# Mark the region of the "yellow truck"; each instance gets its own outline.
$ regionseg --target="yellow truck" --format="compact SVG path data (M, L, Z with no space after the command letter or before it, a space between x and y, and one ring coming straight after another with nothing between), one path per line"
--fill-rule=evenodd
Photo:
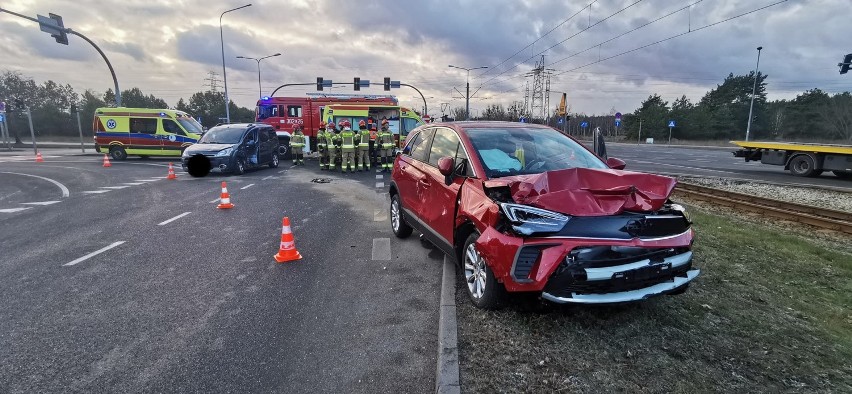
M832 171L834 175L840 178L852 178L852 146L845 145L818 144L785 142L730 141L731 143L743 148L733 152L734 156L744 158L746 162L751 161L759 161L764 164L777 165L782 165L794 175L806 177L815 177L820 175L825 171Z

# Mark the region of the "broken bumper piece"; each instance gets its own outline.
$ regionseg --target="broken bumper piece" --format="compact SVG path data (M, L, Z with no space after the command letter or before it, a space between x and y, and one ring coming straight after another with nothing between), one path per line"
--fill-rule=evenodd
M553 295L545 291L541 294L543 298L552 302L559 303L605 304L610 303L618 303L636 301L642 300L650 297L677 292L689 284L695 278L700 274L700 269L692 269L685 272L685 276L676 276L669 281L661 283L640 289L619 292L596 294L591 294L571 293L569 297Z

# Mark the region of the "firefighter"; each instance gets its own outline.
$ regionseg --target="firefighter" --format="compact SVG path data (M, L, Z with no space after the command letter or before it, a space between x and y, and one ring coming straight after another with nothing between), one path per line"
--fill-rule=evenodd
M377 158L380 148L377 144L377 139L378 135L376 123L369 122L368 124L370 132L370 136L369 149L371 168L377 166L378 162Z
M302 131L302 126L296 126L294 133L290 140L291 153L293 157L293 165L304 165L303 158L303 149L305 145L305 137Z
M370 167L369 148L369 140L370 134L365 121L359 121L358 142L358 152L356 155L356 166L359 171L369 171Z
M341 172L354 172L355 168L355 162L354 164L356 148L355 133L350 129L351 125L348 120L343 122L343 131L339 134L341 141L341 149L342 153L341 164Z
M394 146L393 141L393 135L389 129L387 120L382 120L382 124L381 131L378 132L378 142L381 148L380 152L381 160L382 172L390 172L392 168L392 151Z
M319 164L321 170L327 169L328 161L328 156L329 158L326 136L325 127L325 123L321 121L318 128L316 136L317 142L317 147L320 155Z
M335 127L333 122L329 122L326 126L327 130L325 134L326 141L326 145L328 149L328 156L326 164L326 168L329 170L335 170L337 158L341 156L339 150L340 146L340 142L339 135Z

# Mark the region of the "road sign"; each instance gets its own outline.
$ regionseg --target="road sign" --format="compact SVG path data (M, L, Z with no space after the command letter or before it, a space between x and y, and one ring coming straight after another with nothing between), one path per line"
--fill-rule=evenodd
M668 127L671 128L677 127L676 126L675 120L670 120L668 123Z
M618 127L620 127L621 123L621 120L618 118L616 118L615 122L615 126Z
M0 112L5 112L6 110L6 103L1 101L0 102Z
M558 124L560 125L564 123L564 119L561 117L559 117L557 121Z
M619 112L616 112L615 117L616 120L621 120L622 116L623 115Z
M584 121L582 122L581 122L580 126L583 128L587 128L588 126L588 122Z
M0 114L0 123L6 122L5 121L5 116L4 114Z

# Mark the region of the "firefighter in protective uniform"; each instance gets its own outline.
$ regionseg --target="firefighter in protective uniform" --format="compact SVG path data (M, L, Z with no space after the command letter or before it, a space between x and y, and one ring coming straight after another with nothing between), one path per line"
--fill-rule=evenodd
M355 160L355 153L357 148L355 134L351 129L351 125L349 121L343 121L343 130L340 134L342 158L341 159L341 172L354 172L356 167Z
M327 125L327 130L325 134L326 144L328 151L328 159L326 163L326 169L331 170L335 169L337 160L340 155L340 146L341 140L333 122L329 122Z
M358 142L358 150L356 154L356 167L358 171L369 171L370 167L369 146L369 131L366 126L366 122L363 120L359 121Z
M387 120L382 120L382 124L381 129L378 133L377 137L380 148L380 152L382 172L390 172L393 164L392 154L394 143L393 135L389 129Z
M320 122L319 127L317 131L316 137L317 141L317 148L320 154L319 163L320 169L323 170L327 169L328 151L325 128L325 122Z
M291 153L293 157L293 165L304 165L303 158L303 149L305 145L305 137L302 131L302 126L296 126L294 133L290 140Z

